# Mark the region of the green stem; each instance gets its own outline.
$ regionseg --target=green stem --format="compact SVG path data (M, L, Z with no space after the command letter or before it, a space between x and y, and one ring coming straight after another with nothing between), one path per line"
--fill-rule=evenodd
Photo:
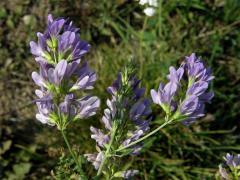
M104 152L103 160L102 160L97 173L97 176L101 175L105 162L107 159L108 158L111 147L114 141L115 136L116 132L116 130L114 127L111 137L111 139L107 147L107 149L105 153Z
M81 162L80 164L77 158L72 150L72 149L66 136L63 129L62 131L61 129L61 133L67 146L70 153L73 158L79 169L81 178L83 179L87 179L85 175L84 174L83 170L82 169Z
M233 172L234 180L239 180L238 172L234 167L232 171Z
M157 128L151 132L139 139L131 143L126 146L120 148L115 151L121 151L130 147L146 139L156 133L161 129L172 122L172 119L171 121L167 121Z
M143 51L144 37L144 31L146 30L148 18L149 17L145 16L143 26L140 33L140 47L139 51L140 57L140 72L139 70L140 74L140 77L142 77L143 71L143 58L144 60L142 49Z

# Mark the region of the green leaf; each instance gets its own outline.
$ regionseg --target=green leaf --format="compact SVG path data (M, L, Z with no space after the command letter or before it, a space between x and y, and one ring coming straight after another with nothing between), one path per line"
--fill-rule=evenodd
M31 165L30 163L19 163L21 164L17 164L13 166L13 169L17 176L18 175L21 177L25 177L25 173L26 174L30 171Z
M0 155L4 154L7 150L9 150L12 144L12 141L10 140L6 140L8 141L4 141L2 147L1 149L0 147Z
M22 180L24 179L26 174L29 173L31 166L31 164L29 163L21 163L13 165L13 172L9 172L9 170L6 174L8 178L8 180Z

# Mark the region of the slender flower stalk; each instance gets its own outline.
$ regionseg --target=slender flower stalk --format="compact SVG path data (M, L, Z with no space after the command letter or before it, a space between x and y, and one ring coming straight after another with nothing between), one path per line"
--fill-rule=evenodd
M111 137L111 139L109 143L104 156L99 167L97 174L98 177L101 173L105 164L105 162L107 158L109 155L112 144L113 144L116 132L115 128L112 132Z
M165 122L160 126L146 135L135 141L131 143L126 146L120 148L115 151L122 151L128 148L137 144L138 143L139 143L148 138L156 133L161 129L170 124L171 124L172 121L167 121Z
M72 157L76 163L80 172L80 177L82 180L86 180L87 178L84 172L83 173L81 162L79 162L78 158L72 149L66 136L64 130L61 130L61 133L67 146L70 153Z
M174 119L168 120L168 117L166 117L165 120L165 122L161 125L155 129L145 135L139 139L131 143L126 146L120 148L115 151L122 151L126 149L131 147L132 146L136 145L136 144L141 142L157 133L162 129L168 125L172 124L175 121L181 120L179 119Z

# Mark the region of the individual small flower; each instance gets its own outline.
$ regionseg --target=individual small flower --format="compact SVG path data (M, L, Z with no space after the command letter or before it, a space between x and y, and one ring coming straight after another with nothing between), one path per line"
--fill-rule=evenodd
M128 131L127 135L128 135L127 139L126 139L121 143L121 147L124 147L137 140L145 134L146 133L142 130L140 129L134 131L133 132L129 131ZM132 150L130 152L131 155L136 155L140 154L140 152L142 149L143 145L142 143L138 143L138 144L131 146L132 147L128 150Z
M169 69L170 74L168 75L167 76L170 81L178 85L180 82L182 78L184 73L184 69L181 67L180 67L176 70L175 68L171 66Z
M96 112L100 105L100 101L98 97L94 96L90 97L92 96L87 96L82 98L78 100L77 101L77 110L78 108L77 114L77 118L84 119L92 116L96 114Z
M84 63L82 67L81 65L81 69L80 67L75 73L77 76L77 80L70 90L71 91L75 90L88 89L93 89L93 86L97 78L96 75L96 73L90 69L87 63Z
M190 80L201 80L207 82L213 80L214 76L212 76L211 70L210 68L206 68L204 64L201 59L197 57L195 53L193 53L188 57L186 57L185 61L182 65L183 69L184 67Z
M94 139L95 139L99 146L103 147L105 143L106 144L108 143L110 138L109 137L109 136L104 134L101 130L91 126L90 128L91 134L92 132L91 138Z
M132 142L137 140L142 136L150 129L149 127L149 123L151 119L150 114L151 116L152 111L150 107L151 104L149 100L148 99L144 99L144 100L136 102L132 107L129 114L129 118L133 121L136 130L132 132L130 130L128 133L128 138L122 144L125 146L131 143ZM137 154L138 152L137 150L141 151L142 146L138 146L138 145L132 148L134 148L133 154Z
M142 5L144 5L148 3L148 0L139 0L139 4Z
M148 99L144 99L144 100L136 102L132 107L129 114L130 118L132 121L137 123L139 121L143 119L148 117L151 113L152 112L150 106L150 101Z
M139 173L139 170L127 170L125 171L120 171L114 174L114 177L120 177L126 179L130 179L135 176L135 175Z
M158 4L157 0L148 0L150 6L152 6L157 7L158 5Z
M122 174L122 176L124 179L128 179L134 176L140 172L137 170L126 170L128 171L123 171Z
M151 17L152 16L155 14L155 9L151 7L148 7L144 9L144 12L146 15Z
M44 74L42 73L38 74L37 72L33 72L32 74L32 78L34 81L38 86L48 88L48 83L51 83L58 86L64 78L65 77L68 64L67 63L64 59L57 64L55 68L43 69L41 69L41 72L45 72ZM41 65L40 68L43 68Z
M157 7L158 5L157 0L139 0L139 4L142 5L149 4L151 6Z
M196 118L198 118L204 116L204 104L199 102L199 98L197 96L193 95L191 97L190 95L187 99L186 98L183 102L180 107L180 110L181 114L189 118L188 119L188 120L192 120Z
M157 0L139 0L139 4L143 6L146 6L143 12L148 16L150 16L150 17L154 15L155 13L155 9L158 5Z
M175 106L174 97L176 95L177 89L177 83L169 81L165 86L163 83L160 83L158 90L159 91L155 91L153 88L151 91L151 95L152 99L155 104L159 104L164 110L168 115L170 112L175 110Z
M180 107L180 110L181 114L186 115L184 116L188 116L194 113L198 107L198 104L199 100L197 96L195 95L191 95L193 96L188 96L183 102Z
M169 74L167 77L169 81L165 86L161 83L160 83L158 91L151 90L151 94L153 102L161 106L168 116L170 115L169 119L177 119L183 121L184 119L184 124L189 124L193 122L198 118L204 116L204 112L205 104L210 102L214 95L214 92L208 92L209 85L210 81L214 78L211 73L211 70L204 65L200 58L196 57L194 53L190 57L186 57L186 59L178 69L171 67L169 69Z
M205 93L205 92L208 88L208 83L204 81L196 81L198 82L194 82L187 90L187 95L194 95L199 96Z
M77 110L77 109L75 105L74 104L75 99L74 94L69 94L65 96L64 102L62 102L59 106L60 111L66 116L72 118L70 119L74 118L75 114L76 116Z
M97 154L98 153L94 154L84 154L84 155L90 163L91 161L96 170L100 168L99 167L103 159L103 152L100 152Z
M66 31L78 32L79 30L79 28L76 28L73 24L73 22L60 17L54 20L52 15L50 14L49 13L47 20L47 25L48 25L47 29L44 34L47 36L58 35L62 29L62 28Z
M40 121L41 123L46 124L53 125L55 124L51 121L50 114L52 111L53 113L54 105L50 102L37 102L36 104L38 108L38 113L36 115L36 119Z
M68 65L66 61L64 60L61 61L57 64L55 68L51 68L48 70L48 74L49 82L55 85L59 86L61 82L64 78L67 68Z
M118 91L122 86L122 77L120 73L118 73L117 78L112 84L112 86L108 87L107 90L112 96L116 96Z
M225 168L222 167L222 165L219 165L219 174L223 180L229 180L230 178L230 176Z
M41 123L45 124L54 125L53 121L52 123L51 120L50 115L53 111L54 109L54 105L52 99L52 95L50 93L40 90L36 90L35 93L38 97L40 99L36 100L36 104L38 109L38 113L36 115L36 119L40 121Z
M112 123L113 119L115 116L117 111L116 106L116 101L112 100L112 101L108 99L107 102L108 109L107 107L104 111L104 115L101 120L105 126L105 128L111 131L112 129Z

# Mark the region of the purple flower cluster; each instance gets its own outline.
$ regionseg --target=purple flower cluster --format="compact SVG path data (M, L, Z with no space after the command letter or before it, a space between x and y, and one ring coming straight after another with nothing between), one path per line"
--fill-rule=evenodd
M200 58L198 58L194 53L190 55L192 56L187 57L180 67L176 70L173 66L169 68L170 74L169 72L168 78L169 82L165 85L161 82L159 86L158 91L153 90L152 88L151 93L152 99L155 104L159 104L167 114L169 116L173 115L173 119L177 119L186 120L183 122L188 123L195 121L195 119L204 116L204 110L206 102L210 102L214 95L213 92L207 92L209 85L210 81L214 78L212 75L210 68L206 68L204 64ZM187 83L187 88L185 91L183 90ZM185 94L185 96L181 97L182 94Z
M47 62L51 64L54 64L59 60L65 59L67 61L75 60L79 60L84 54L88 52L90 45L86 42L81 40L80 38L79 29L74 26L72 22L63 18L58 18L54 20L52 16L53 15L48 15L47 29L46 29L44 33L37 32L38 39L38 43L32 41L30 42L31 52L35 57L36 61L40 61Z
M222 179L227 179L225 180L232 179L239 179L240 177L240 171L239 173L240 165L240 154L234 155L230 155L232 154L227 153L225 157L223 157L225 161L225 163L222 167L222 165L219 166L219 173Z
M38 39L38 43L31 41L30 43L31 51L40 67L39 72L32 72L32 78L35 83L40 88L35 91L38 98L36 102L38 109L36 117L40 122L52 125L57 125L59 129L64 129L70 121L89 117L95 114L98 107L99 107L100 103L99 99L96 97L87 96L79 99L78 100L74 94L74 90L79 90L92 89L96 79L96 74L91 70L86 62L82 63L81 58L84 54L88 52L90 46L87 42L80 40L79 29L73 26L72 22L69 21L62 18L53 19L52 15L48 15L48 21L47 28L44 33L37 33Z
M120 73L117 78L114 82L111 87L108 88L108 91L112 96L111 100L107 99L107 106L109 107L104 110L104 115L101 120L105 127L105 131L92 127L90 129L92 134L91 138L95 139L98 146L97 150L102 149L98 154L87 154L85 155L90 162L92 162L95 168L98 169L100 164L99 161L103 159L104 155L103 153L106 148L109 144L112 137L115 150L120 147L124 147L132 142L137 140L146 133L149 129L150 113L151 115L150 101L142 97L145 90L139 87L140 82L135 76L125 77L124 74L126 73ZM139 153L142 147L142 146L138 144L130 148L130 153L134 155ZM137 172L129 170L120 177L130 177ZM113 137L113 133L114 132L115 136Z
M224 160L225 160L227 165L231 167L235 168L240 165L240 154L234 155L232 155L230 154L228 152L224 158Z

